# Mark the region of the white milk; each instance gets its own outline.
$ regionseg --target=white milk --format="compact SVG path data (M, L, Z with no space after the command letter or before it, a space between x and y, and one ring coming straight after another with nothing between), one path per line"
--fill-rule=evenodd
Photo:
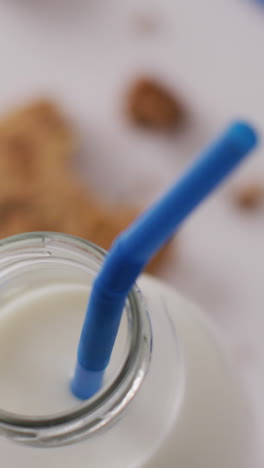
M214 340L213 334L205 320L195 308L173 291L160 283L145 276L139 282L147 303L153 328L154 341L153 346L153 363L136 397L122 417L114 426L93 438L64 447L39 449L19 445L0 437L1 467L42 468L249 468L247 457L249 450L247 439L248 415L237 384ZM74 368L78 340L87 302L88 290L85 284L74 282L48 285L24 292L22 297L12 299L0 310L0 408L21 414L34 415L47 415L70 409L80 404L69 392L69 380ZM167 318L168 313L174 325L183 360L183 369L178 373L174 348L168 349L158 324ZM126 339L126 331L122 325L118 338L121 348ZM166 375L171 375L171 384L161 389ZM118 361L116 350L112 360ZM155 341L155 336L159 336L158 347Z

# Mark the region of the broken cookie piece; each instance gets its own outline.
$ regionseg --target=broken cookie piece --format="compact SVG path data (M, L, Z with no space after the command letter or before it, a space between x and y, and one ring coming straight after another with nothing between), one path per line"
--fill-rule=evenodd
M154 79L148 78L143 78L136 81L129 90L127 98L127 112L130 119L139 126L162 130L169 130L173 129L182 123L185 118L185 112L180 99L171 92L164 86Z

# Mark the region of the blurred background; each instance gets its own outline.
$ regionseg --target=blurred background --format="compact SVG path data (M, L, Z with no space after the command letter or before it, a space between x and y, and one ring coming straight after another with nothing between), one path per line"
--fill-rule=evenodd
M1 57L0 100L0 238L20 232L44 229L67 232L85 237L107 248L117 233L130 222L133 217L171 183L209 141L234 119L241 118L250 121L262 135L264 128L264 68L261 48L264 41L264 5L252 0L0 0L0 53ZM249 392L256 422L256 468L264 467L264 405L262 396L264 391L264 250L263 243L264 221L264 169L263 148L261 143L259 148L237 173L194 214L151 268L152 273L162 278L203 307L214 321Z

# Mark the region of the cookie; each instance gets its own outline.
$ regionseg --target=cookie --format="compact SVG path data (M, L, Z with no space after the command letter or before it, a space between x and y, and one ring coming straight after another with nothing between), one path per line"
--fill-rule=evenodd
M9 216L5 218L4 222L0 225L0 237L5 238L11 236L28 232L39 231L43 231L48 230L48 225L43 222L45 221L27 206L21 206L19 210L14 210L9 212Z
M2 238L25 232L40 231L50 231L66 233L86 239L108 250L116 236L130 224L138 214L138 209L129 206L125 207L110 206L103 200L99 200L86 188L82 187L79 179L71 167L71 162L78 147L78 142L74 131L59 110L52 102L44 100L37 100L24 108L10 114L0 122L0 237ZM159 265L163 253L160 253L147 269L151 271Z
M25 191L32 192L47 179L55 179L60 177L60 173L70 170L70 162L77 148L77 136L61 113L53 103L45 100L38 100L26 107L11 113L0 122L0 197L2 198L14 193L23 195Z
M127 95L127 113L130 120L139 126L146 127L158 130L171 130L181 124L185 119L185 112L181 100L170 91L161 83L151 78L141 78L132 84Z

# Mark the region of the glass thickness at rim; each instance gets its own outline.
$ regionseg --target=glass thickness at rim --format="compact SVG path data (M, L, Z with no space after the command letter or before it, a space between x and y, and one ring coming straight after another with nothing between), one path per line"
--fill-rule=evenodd
M86 402L80 404L77 409L44 417L20 415L0 409L0 434L23 444L38 446L56 446L68 444L94 434L110 425L121 415L123 411L132 400L140 386L147 372L151 358L152 336L149 318L140 292L135 285L128 296L128 304L129 312L128 316L131 341L128 355L117 377L107 388ZM9 265L15 268L25 262L32 263L44 258L62 258L76 256L78 262L88 265L91 260L96 268L94 274L98 271L106 253L103 249L87 241L68 235L49 232L38 232L14 236L0 241L0 281Z

